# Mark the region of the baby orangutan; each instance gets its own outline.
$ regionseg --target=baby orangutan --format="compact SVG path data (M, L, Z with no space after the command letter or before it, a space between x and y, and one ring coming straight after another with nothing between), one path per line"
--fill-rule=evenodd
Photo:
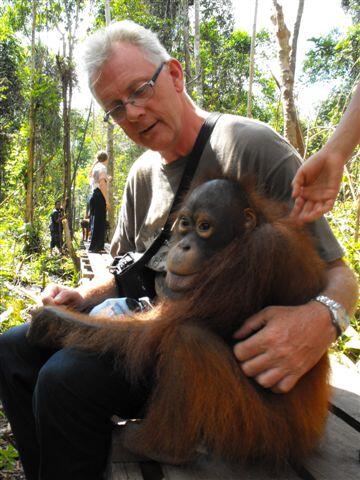
M324 266L307 234L296 227L284 214L284 207L257 194L249 180L214 179L201 184L190 191L176 219L168 257L166 283L175 298L161 302L152 311L116 318L91 317L56 307L44 307L34 314L29 334L30 340L38 345L61 347L72 346L101 353L110 351L115 357L115 368L125 368L131 382L138 382L153 370L156 380L144 419L127 439L127 444L131 449L155 459L161 458L173 463L182 463L193 459L198 445L204 445L214 455L230 461L261 461L277 466L286 461L298 463L313 450L322 434L327 415L328 387L328 360L326 355L305 375L288 394L276 394L261 387L244 375L230 348L233 334L249 316L270 305L301 305L313 298L324 288Z

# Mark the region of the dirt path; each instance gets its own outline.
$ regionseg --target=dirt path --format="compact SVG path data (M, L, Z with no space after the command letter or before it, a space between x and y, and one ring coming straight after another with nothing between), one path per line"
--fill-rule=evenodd
M8 465L4 465L7 458L13 458L13 455L15 455L14 444L14 439L11 431L10 426L5 416L0 402L0 480L25 480L25 476L20 462L18 459L12 459L9 465L7 461Z

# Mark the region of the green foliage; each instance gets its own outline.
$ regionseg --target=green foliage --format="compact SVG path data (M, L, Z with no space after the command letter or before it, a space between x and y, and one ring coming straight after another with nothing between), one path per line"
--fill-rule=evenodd
M10 470L14 469L16 460L20 457L19 456L17 450L10 444L6 445L3 449L1 446L1 442L0 444L0 470Z
M26 308L25 299L15 298L7 292L5 286L2 286L3 291L3 295L2 302L3 300L2 308L7 314L7 318L1 322L0 327L0 334L15 326L22 324L26 318L24 317L24 313Z
M24 240L24 253L27 254L37 253L41 252L40 223L36 221L31 224L24 223L20 229L21 233L19 239Z
M10 150L13 137L20 125L23 115L22 81L20 73L23 60L23 51L7 23L5 18L0 16L0 202L2 198L6 180L5 171L5 166Z
M312 83L318 81L340 80L343 82L351 82L358 77L360 70L359 53L360 55L360 24L350 27L345 35L341 36L339 32L335 30L323 37L313 38L309 40L315 45L308 53L304 65L304 71L307 76L306 82Z
M357 277L360 282L360 241L355 241L356 215L357 206L355 202L351 200L342 201L337 201L333 210L327 217L334 233L345 250L345 260ZM348 335L344 335L338 340L337 348L348 356L354 361L360 360L360 351L356 352L348 347L349 341L352 337ZM360 332L360 300L359 298L356 311L351 321L354 335L352 336L359 338ZM342 188L343 190L346 186L346 182Z
M329 218L330 224L335 234L344 248L346 253L345 259L351 266L356 275L360 280L360 242L355 240L355 233L357 206L355 202L351 200L340 201L342 200L336 202L335 206Z
M247 33L239 30L235 30L229 33L221 32L214 18L207 22L203 22L201 26L201 60L203 72L203 83L204 105L206 109L238 114L246 116L247 108L248 85L251 39ZM278 103L277 87L275 81L264 68L265 61L255 67L254 84L253 89L255 93L253 100L253 116L260 120L269 122L280 126ZM269 37L266 31L260 31L257 38L263 49L269 42Z
M341 0L341 4L344 10L352 16L353 21L354 25L360 22L360 0Z
M131 20L144 26L158 33L160 39L167 49L171 50L174 39L174 23L173 19L164 13L164 9L166 9L166 5L160 2L156 3L150 1L136 0L114 0L111 4L111 12L113 20ZM105 21L105 11L104 2L100 1L98 9L99 15L95 26L104 25ZM173 2L168 13L173 14L177 11L177 6Z

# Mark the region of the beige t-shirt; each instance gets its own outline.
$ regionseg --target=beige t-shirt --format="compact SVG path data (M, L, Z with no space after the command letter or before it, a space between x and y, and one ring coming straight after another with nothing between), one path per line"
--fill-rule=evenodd
M96 188L100 188L100 179L104 179L106 182L108 178L107 171L107 166L100 162L97 162L93 168L90 179L90 185L93 192Z
M285 139L264 123L243 117L224 114L219 119L203 151L194 179L204 176L208 172L216 171L239 178L242 173L255 174L262 189L269 197L291 203L291 181L301 162L301 158ZM111 254L115 255L131 251L144 252L159 233L165 223L184 170L187 158L181 158L169 164L163 163L159 153L148 150L132 166L127 180L118 224L111 245ZM344 253L323 217L311 226L317 241L317 247L322 258L328 262L342 257ZM168 247L163 246L148 265L155 270L164 271Z

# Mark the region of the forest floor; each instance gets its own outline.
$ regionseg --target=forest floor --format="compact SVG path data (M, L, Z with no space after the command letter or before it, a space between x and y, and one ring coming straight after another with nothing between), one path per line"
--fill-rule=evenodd
M14 445L15 444L13 435L9 424L6 418L0 403L0 460L1 464L0 471L0 480L26 480L25 476Z

